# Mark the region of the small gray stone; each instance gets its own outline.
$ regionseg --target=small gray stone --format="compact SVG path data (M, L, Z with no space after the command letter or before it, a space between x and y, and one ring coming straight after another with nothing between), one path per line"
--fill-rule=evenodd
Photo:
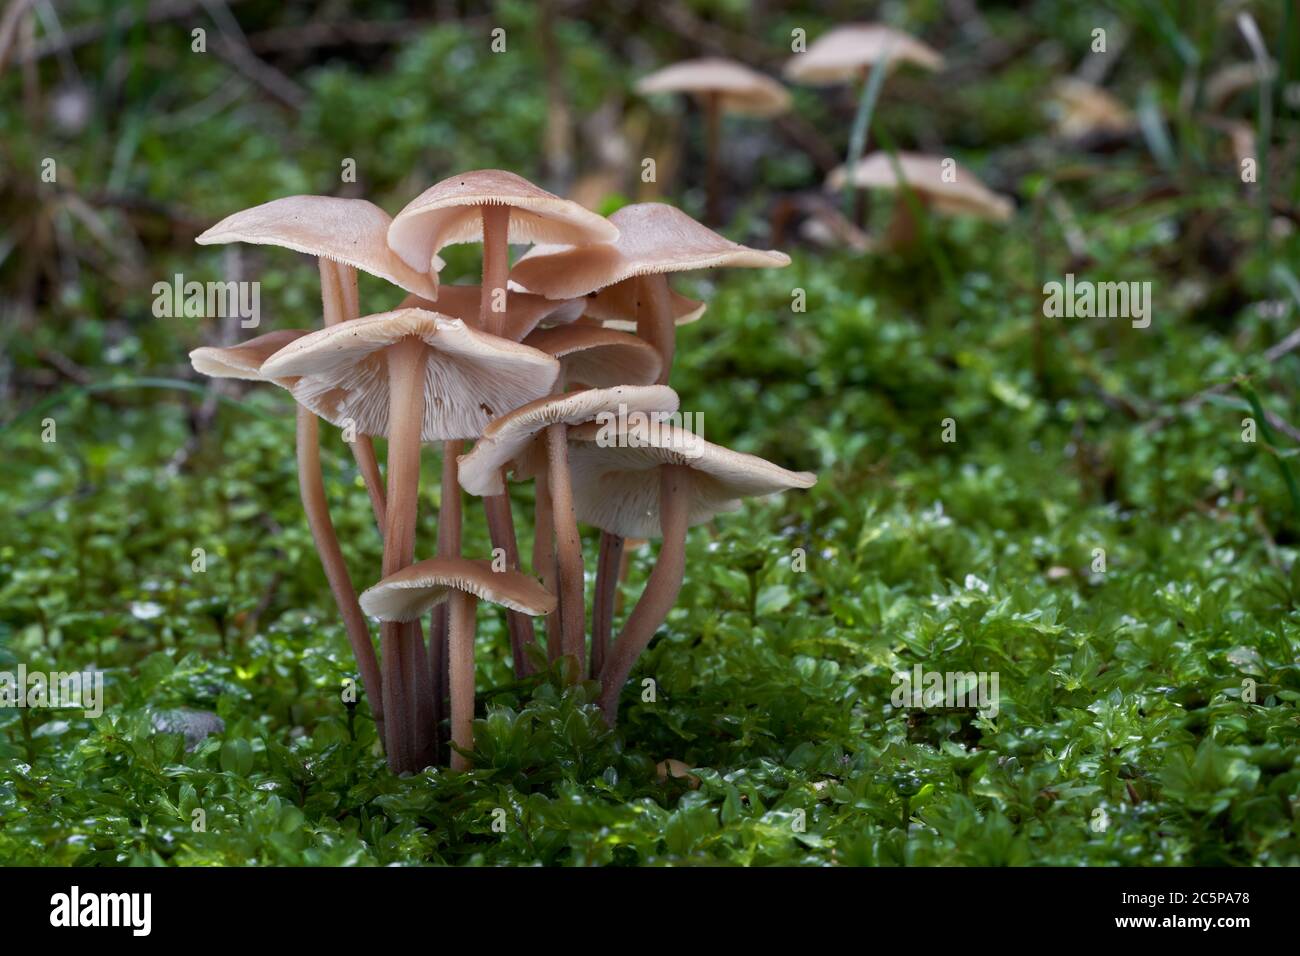
M152 724L156 732L182 734L185 740L187 752L194 752L208 735L224 733L225 728L224 721L214 713L184 708L167 709L152 713Z

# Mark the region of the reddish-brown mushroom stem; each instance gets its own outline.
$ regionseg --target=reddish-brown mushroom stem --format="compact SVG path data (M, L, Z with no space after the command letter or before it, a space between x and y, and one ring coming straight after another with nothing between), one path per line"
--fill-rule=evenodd
M473 747L474 681L475 614L477 601L474 595L454 588L448 598L449 637L448 641L451 678L451 740L454 745L451 756L452 770L466 770L469 766L469 760L456 750L470 751Z
M556 579L556 566L552 504L546 470L541 470L535 480L535 522L532 566L533 573L547 590L554 594L557 590ZM544 619L548 660L553 663L560 657L561 630L557 609L547 614Z
M573 680L579 680L585 668L585 586L581 543L573 500L567 450L567 426L562 422L546 427L549 493L552 503L552 519L555 533L558 580L557 596L559 601L560 641L562 654L574 657L577 665Z
M507 302L507 279L509 268L508 236L511 206L502 204L486 204L481 207L483 248L480 311L480 328L494 335L502 335Z
M457 475L457 458L463 452L463 440L444 440L441 479L441 503L438 527L437 556L442 557L460 557L462 548L462 509L461 490ZM448 691L448 603L443 602L435 606L431 614L431 625L429 658L434 699L433 713L435 726L447 717L445 709Z
M707 129L707 145L706 220L711 225L716 225L721 219L720 209L719 168L720 130L722 110L721 105L721 95L717 92L705 93L705 106Z
M402 639L405 675L408 686L408 697L413 703L414 736L413 741L415 764L413 769L418 770L435 763L437 750L436 729L433 713L432 686L430 669L421 624L417 620L404 623L405 630Z
M661 465L660 470L660 516L662 543L657 560L641 596L629 617L602 670L600 703L606 722L612 727L616 722L621 691L637 659L649 643L675 603L683 581L690 492L690 468L682 465Z
M908 197L900 194L897 198L884 239L885 248L893 250L904 250L913 246L919 237L919 224ZM925 208L924 200L918 195L917 200L923 209Z
M486 496L483 499L491 543L494 549L500 549L504 556L505 570L518 571L520 566L517 540L509 498L507 494ZM511 647L514 671L517 678L525 677L525 647L535 641L535 634L531 617L519 611L507 610L506 617Z
M318 261L322 295L324 325L328 327L347 320L356 318L360 315L357 285L357 272L355 268L321 257ZM385 520L385 499L382 479L371 438L367 435L357 435L348 443L368 492L377 524L382 531Z
M309 528L336 604L342 616L351 647L358 666L363 690L369 703L380 739L385 738L382 680L368 625L362 612L333 527L324 491L319 454L319 418L300 404L297 408L297 430L296 437L299 489Z
M382 574L385 578L407 566L413 561L415 524L417 515L421 432L424 415L424 378L427 346L416 337L407 337L389 347L387 353L390 405L389 412L388 485ZM386 621L381 629L386 694L390 685L401 694L402 720L397 720L398 701L390 699L387 714L390 729L395 727L400 771L416 769L415 741L416 702L408 697L407 688L417 686L406 673L409 649L403 654L402 642L414 639L414 627Z
M637 335L655 348L660 356L662 364L657 383L667 385L675 352L675 326L670 289L666 274L652 274L642 276L638 279L639 285L637 300Z
M603 530L600 539L593 605L593 617L591 647L591 678L598 679L604 664L611 637L625 538Z
M508 239L511 207L505 204L486 204L480 207L482 221L483 255L480 308L480 328L494 335L503 335L507 303L507 280L509 269ZM504 495L484 497L484 507L493 547L503 549L508 570L518 570L518 546L508 496ZM524 646L535 639L532 622L526 615L515 611L506 611L516 677L524 676Z

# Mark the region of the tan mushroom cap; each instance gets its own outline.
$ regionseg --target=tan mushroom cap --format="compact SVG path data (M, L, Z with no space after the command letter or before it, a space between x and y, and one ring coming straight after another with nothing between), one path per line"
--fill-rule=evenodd
M533 331L523 340L524 344L555 356L561 366L559 385L561 389L577 385L598 389L624 385L648 385L656 382L662 368L662 359L655 347L645 340L628 333L591 325L567 325Z
M1271 60L1263 65L1253 60L1225 65L1218 69L1208 77L1205 83L1205 104L1212 109L1221 109L1235 95L1245 90L1258 86L1261 80L1271 81L1276 78L1277 64Z
M503 324L502 337L517 341L522 340L542 322L559 325L572 323L582 316L587 301L581 298L554 300L530 293L513 291L507 296ZM445 285L440 288L436 302L417 296L408 296L398 308L421 308L464 321L469 326L478 328L482 288L478 285Z
M625 206L610 217L621 233L614 243L569 248L537 247L521 258L512 271L511 278L524 288L551 298L570 298L588 294L635 276L723 267L782 267L790 264L789 256L775 250L758 250L735 243L703 225L675 207L661 203L644 203Z
M439 250L449 244L481 241L483 233L481 206L500 205L512 207L507 240L517 243L557 243L578 245L586 243L614 241L619 230L606 219L575 202L557 196L510 172L499 170L477 170L450 177L424 191L400 211L387 230L387 244L414 269L424 269Z
M538 350L479 331L458 320L421 309L409 308L359 318L305 335L274 355L262 366L263 375L300 377L292 389L295 399L325 420L340 426L350 419L360 434L387 435L389 412L388 364L384 350L407 336L418 337L430 347L424 377L425 414L421 430L422 442L476 438L494 416L551 393L560 368L556 359Z
M408 622L415 620L448 598L453 590L458 590L509 609L534 616L547 614L554 610L557 599L535 579L518 571L494 571L490 561L455 557L437 557L415 563L387 577L362 593L359 600L361 608L366 614L384 621Z
M1053 107L1056 114L1056 128L1059 135L1075 139L1096 132L1123 132L1134 127L1137 122L1133 113L1111 94L1094 84L1072 77L1059 79L1053 86Z
M510 466L521 472L520 477L532 477L541 465L540 456L529 456L533 440L549 426L562 423L577 426L596 420L617 419L620 414L661 412L669 415L678 409L678 396L671 388L661 385L647 385L585 390L546 398L530 403L492 421L470 453L459 457L458 473L461 486L471 494L484 497L504 492L502 470Z
M430 269L431 258L426 258L413 269L389 248L387 237L391 219L384 210L365 200L312 195L299 195L282 198L234 213L202 233L195 241L202 245L239 242L277 246L342 263L382 278L409 292L430 298L436 296L440 260Z
M796 54L788 61L784 70L785 76L792 81L813 85L830 85L857 79L866 70L888 55L892 65L911 63L929 70L940 70L944 64L943 57L931 47L906 33L887 26L874 24L849 24L831 30L812 43L805 52Z
M771 495L792 488L808 488L815 484L817 476L807 472L792 472L759 457L726 449L667 423L640 429L631 424L617 432L596 423L570 429L568 453L576 512L580 521L624 537L660 538L659 503L660 483L656 468L665 464L683 465L692 469L688 521L691 526L706 522L718 513L737 510L743 497Z
M641 79L636 85L637 92L643 94L674 93L717 94L721 108L726 111L750 116L769 117L785 112L790 106L790 94L780 83L738 62L720 58L705 58L685 61L663 68Z
M943 157L900 152L897 157L903 180L940 212L957 215L966 214L999 221L1010 219L1014 209L1013 200L990 190L965 168L953 164L947 174ZM858 188L896 189L898 182L891 157L886 152L875 152L861 160L854 170L851 183ZM828 176L826 184L829 190L843 189L847 175L841 165Z
M586 298L583 316L600 321L605 327L622 331L635 331L637 324L638 302L638 291L635 283L624 281L605 288ZM706 303L682 295L669 288L670 305L675 325L684 325L698 320L706 310Z
M192 366L199 373L210 377L260 381L272 380L263 376L261 369L267 359L287 345L308 333L304 330L280 330L263 334L233 347L219 347L207 346L194 349L189 354ZM287 387L291 382L276 378L275 383Z

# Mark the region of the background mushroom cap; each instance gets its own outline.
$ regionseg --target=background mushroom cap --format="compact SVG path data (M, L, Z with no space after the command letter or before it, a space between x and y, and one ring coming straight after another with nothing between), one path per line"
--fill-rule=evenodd
M263 334L238 345L230 347L219 347L207 346L194 349L189 354L192 366L199 373L210 377L260 381L272 381L288 388L293 380L279 379L269 379L263 376L261 369L267 359L287 345L308 333L304 330L280 330Z
M516 341L522 340L542 322L560 325L572 323L582 316L588 300L581 298L555 300L527 292L511 291L507 297L501 337ZM437 301L431 301L418 296L408 296L398 308L421 308L461 320L471 327L478 328L481 298L481 285L444 285L439 289Z
M757 250L734 242L704 226L679 209L663 203L645 203L626 206L609 217L619 230L617 242L568 248L537 247L521 258L512 271L510 278L524 288L551 298L569 298L585 295L635 276L721 267L783 267L791 262L787 254L774 250Z
M298 195L278 199L234 213L202 233L195 241L201 245L240 242L278 246L343 263L384 279L409 292L430 298L436 297L440 260L432 265L429 257L413 267L398 257L389 246L387 237L391 219L384 210L365 200L312 195Z
M906 33L884 25L872 24L850 24L835 28L822 35L803 52L795 54L787 63L784 70L785 76L792 81L813 85L828 85L846 82L859 78L864 70L869 68L889 54L891 66L903 63L911 63L929 70L940 70L944 64L943 57L928 45Z
M1120 133L1135 128L1136 120L1134 114L1110 93L1096 85L1074 77L1059 79L1052 87L1052 104L1056 117L1057 134L1071 138L1076 138L1096 132Z
M575 509L579 520L623 537L656 538L661 536L658 467L665 464L685 465L692 470L688 522L693 526L707 521L720 512L737 510L743 497L768 495L792 488L808 488L816 483L816 476L807 472L792 472L759 457L737 452L708 442L677 427L665 424L648 434L649 442L639 447L626 447L634 440L632 435L613 436L595 423L570 429L568 455L572 478Z
M939 211L952 214L967 214L998 221L1009 219L1015 209L1011 199L991 191L968 170L958 164L953 166L955 182L947 182L944 178L944 157L898 152L897 157L904 181ZM890 156L886 152L878 151L862 159L854 169L851 184L858 188L897 189L898 181ZM845 166L840 166L827 177L827 189L838 190L844 187L847 176Z
M389 411L388 364L385 349L408 336L419 337L429 348L424 377L425 412L421 430L422 442L476 438L496 414L523 405L551 392L559 372L559 362L544 352L473 329L462 322L427 310L410 308L359 318L303 336L273 356L262 366L263 375L299 377L292 390L295 399L325 420L340 426L349 418L360 434L387 435Z
M558 243L578 245L586 243L614 241L619 233L610 221L575 202L557 196L510 172L499 170L477 170L450 177L429 188L405 206L392 221L387 233L387 243L413 269L425 268L439 250L449 244L481 241L483 233L481 207L485 205L503 205L512 207L507 241L518 243Z
M486 496L505 492L501 470L512 466L519 469L535 438L549 426L561 423L574 427L589 422L604 414L618 415L621 409L627 413L656 411L670 413L677 411L679 400L675 391L664 385L646 385L593 389L540 399L493 420L487 427L471 452L458 458L458 473L461 486L471 494ZM531 459L527 469L530 477L540 465L540 459Z
M602 322L605 327L622 331L635 331L637 326L638 296L637 283L624 281L602 289L586 298L582 316ZM685 296L669 288L670 307L675 325L684 325L698 320L706 310L706 303Z
M739 114L762 117L769 117L785 112L790 106L790 94L779 82L740 63L722 58L704 58L684 61L666 67L644 77L635 84L637 92L646 95L664 93L717 94L722 110Z
M459 590L514 611L536 616L551 613L557 601L536 579L517 571L493 571L490 561L455 557L437 557L415 563L385 578L360 595L360 606L365 613L384 621L412 622L449 597L453 590Z
M662 368L662 359L655 347L645 340L628 333L592 325L567 325L535 330L524 339L522 343L556 357L561 366L559 385L561 389L576 385L599 389L625 385L649 385L656 381Z

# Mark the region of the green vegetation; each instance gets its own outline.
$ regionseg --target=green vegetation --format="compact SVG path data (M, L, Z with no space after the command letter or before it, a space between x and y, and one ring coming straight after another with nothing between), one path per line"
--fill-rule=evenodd
M1297 325L1296 112L1275 89L1268 242L1260 242L1261 204L1241 183L1226 139L1178 112L1186 58L1213 66L1249 55L1200 5L1113 3L1107 16L1130 32L1109 86L1133 105L1146 88L1165 117L1176 165L1164 171L1140 134L1112 153L1087 152L1048 137L1042 92L1086 54L1094 17L1070 3L1038 2L1026 15L986 14L1009 58L954 86L914 76L887 81L872 122L902 149L934 137L1019 204L1010 224L942 219L912 256L878 257L787 243L790 269L687 277L677 288L711 303L703 320L680 330L673 384L713 441L819 474L815 489L757 502L690 533L686 582L676 608L634 673L616 733L606 731L589 686L567 689L556 674L514 683L503 617L480 617L476 769L396 779L386 771L368 712L338 699L354 665L297 502L291 401L271 388L213 390L184 360L213 330L210 320L153 318L152 282L221 277L224 251L193 246L194 224L282 194L337 192L340 157L355 157L366 194L392 211L450 169L499 166L536 176L546 114L528 4L502 3L494 15L519 41L506 56L488 53L483 24L431 26L390 51L320 55L293 73L307 99L289 118L215 59L189 54L187 25L134 23L76 51L81 78L103 100L74 135L25 113L19 72L0 75L5 316L0 344L0 671L104 669L104 715L0 708L0 860L13 864L987 864L1300 865L1300 513L1292 505L1300 353L1269 351ZM641 72L608 46L635 24L562 22L557 29L575 114L585 116ZM812 162L762 123L739 124L765 147L726 233L761 247L772 194L818 181ZM1153 282L1154 321L1044 318L1042 284L1066 275ZM356 466L332 428L322 453L335 524L353 570L379 567L381 546ZM246 272L262 278L263 330L318 325L315 263L278 251L247 254ZM914 667L1000 674L1000 711L892 709L893 675ZM801 115L843 151L854 102L796 88ZM189 752L181 735L154 732L156 714L178 706L217 712L226 728ZM960 62L968 48L936 4L913 2L910 26ZM426 466L418 556L435 541L436 459ZM760 28L778 63L791 26L823 27L792 12ZM695 50L656 21L644 34L663 62ZM443 281L475 281L477 248L452 249ZM236 6L246 32L280 25L272 4ZM481 509L466 508L466 554L488 553ZM704 4L728 30L752 30L742 3ZM401 294L363 277L363 310L390 308ZM1255 4L1266 38L1283 38L1281 5ZM647 549L635 552L625 597L630 605L651 565ZM658 777L657 763L682 760L698 780ZM1256 93L1246 92L1229 109L1255 125ZM59 161L57 187L38 180L44 156ZM68 65L41 63L49 95ZM1242 441L1245 418L1259 419L1258 441ZM653 703L637 693L646 675L658 684ZM511 488L520 511L532 505L526 485ZM1082 260L1066 244L1072 229L1086 242ZM67 197L95 196L79 214ZM695 182L681 202L699 211Z

